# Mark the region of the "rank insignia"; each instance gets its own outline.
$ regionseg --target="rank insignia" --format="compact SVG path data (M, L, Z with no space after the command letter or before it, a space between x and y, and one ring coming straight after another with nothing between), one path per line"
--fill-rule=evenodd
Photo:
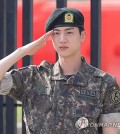
M74 18L72 13L66 13L64 17L65 20L63 21L66 23L73 23L74 22Z
M89 124L88 119L84 117L82 117L78 119L75 124L75 127L80 130L87 127Z

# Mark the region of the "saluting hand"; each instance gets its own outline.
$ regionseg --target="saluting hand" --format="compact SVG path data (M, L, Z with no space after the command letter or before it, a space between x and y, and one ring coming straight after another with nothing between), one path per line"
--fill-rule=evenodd
M37 51L38 50L44 46L45 46L46 42L50 35L52 35L53 31L50 31L48 32L38 39L22 47L24 49L25 55L32 55L36 53Z

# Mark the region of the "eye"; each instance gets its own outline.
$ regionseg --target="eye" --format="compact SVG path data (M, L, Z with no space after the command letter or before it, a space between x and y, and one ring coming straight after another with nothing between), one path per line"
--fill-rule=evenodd
M53 35L56 36L60 34L59 32L55 31L54 31Z
M74 33L70 31L66 33L68 34L66 35L72 35Z

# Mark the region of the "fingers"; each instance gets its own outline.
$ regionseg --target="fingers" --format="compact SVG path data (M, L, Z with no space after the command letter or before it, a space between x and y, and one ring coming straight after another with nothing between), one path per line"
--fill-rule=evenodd
M53 30L50 31L43 35L40 39L44 42L49 38L49 36L53 34Z
M50 35L52 35L53 31L54 30L52 30L48 32L42 36L38 39L34 41L31 43L29 44L33 45L34 43L34 48L36 46L40 47L41 49L44 45L45 47L46 42ZM38 45L39 45L40 46L38 46Z

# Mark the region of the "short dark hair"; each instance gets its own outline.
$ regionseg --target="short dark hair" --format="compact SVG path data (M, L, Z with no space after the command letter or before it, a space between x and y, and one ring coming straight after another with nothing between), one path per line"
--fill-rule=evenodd
M85 30L84 27L85 26L82 26L78 27L80 33L81 35L81 32Z

